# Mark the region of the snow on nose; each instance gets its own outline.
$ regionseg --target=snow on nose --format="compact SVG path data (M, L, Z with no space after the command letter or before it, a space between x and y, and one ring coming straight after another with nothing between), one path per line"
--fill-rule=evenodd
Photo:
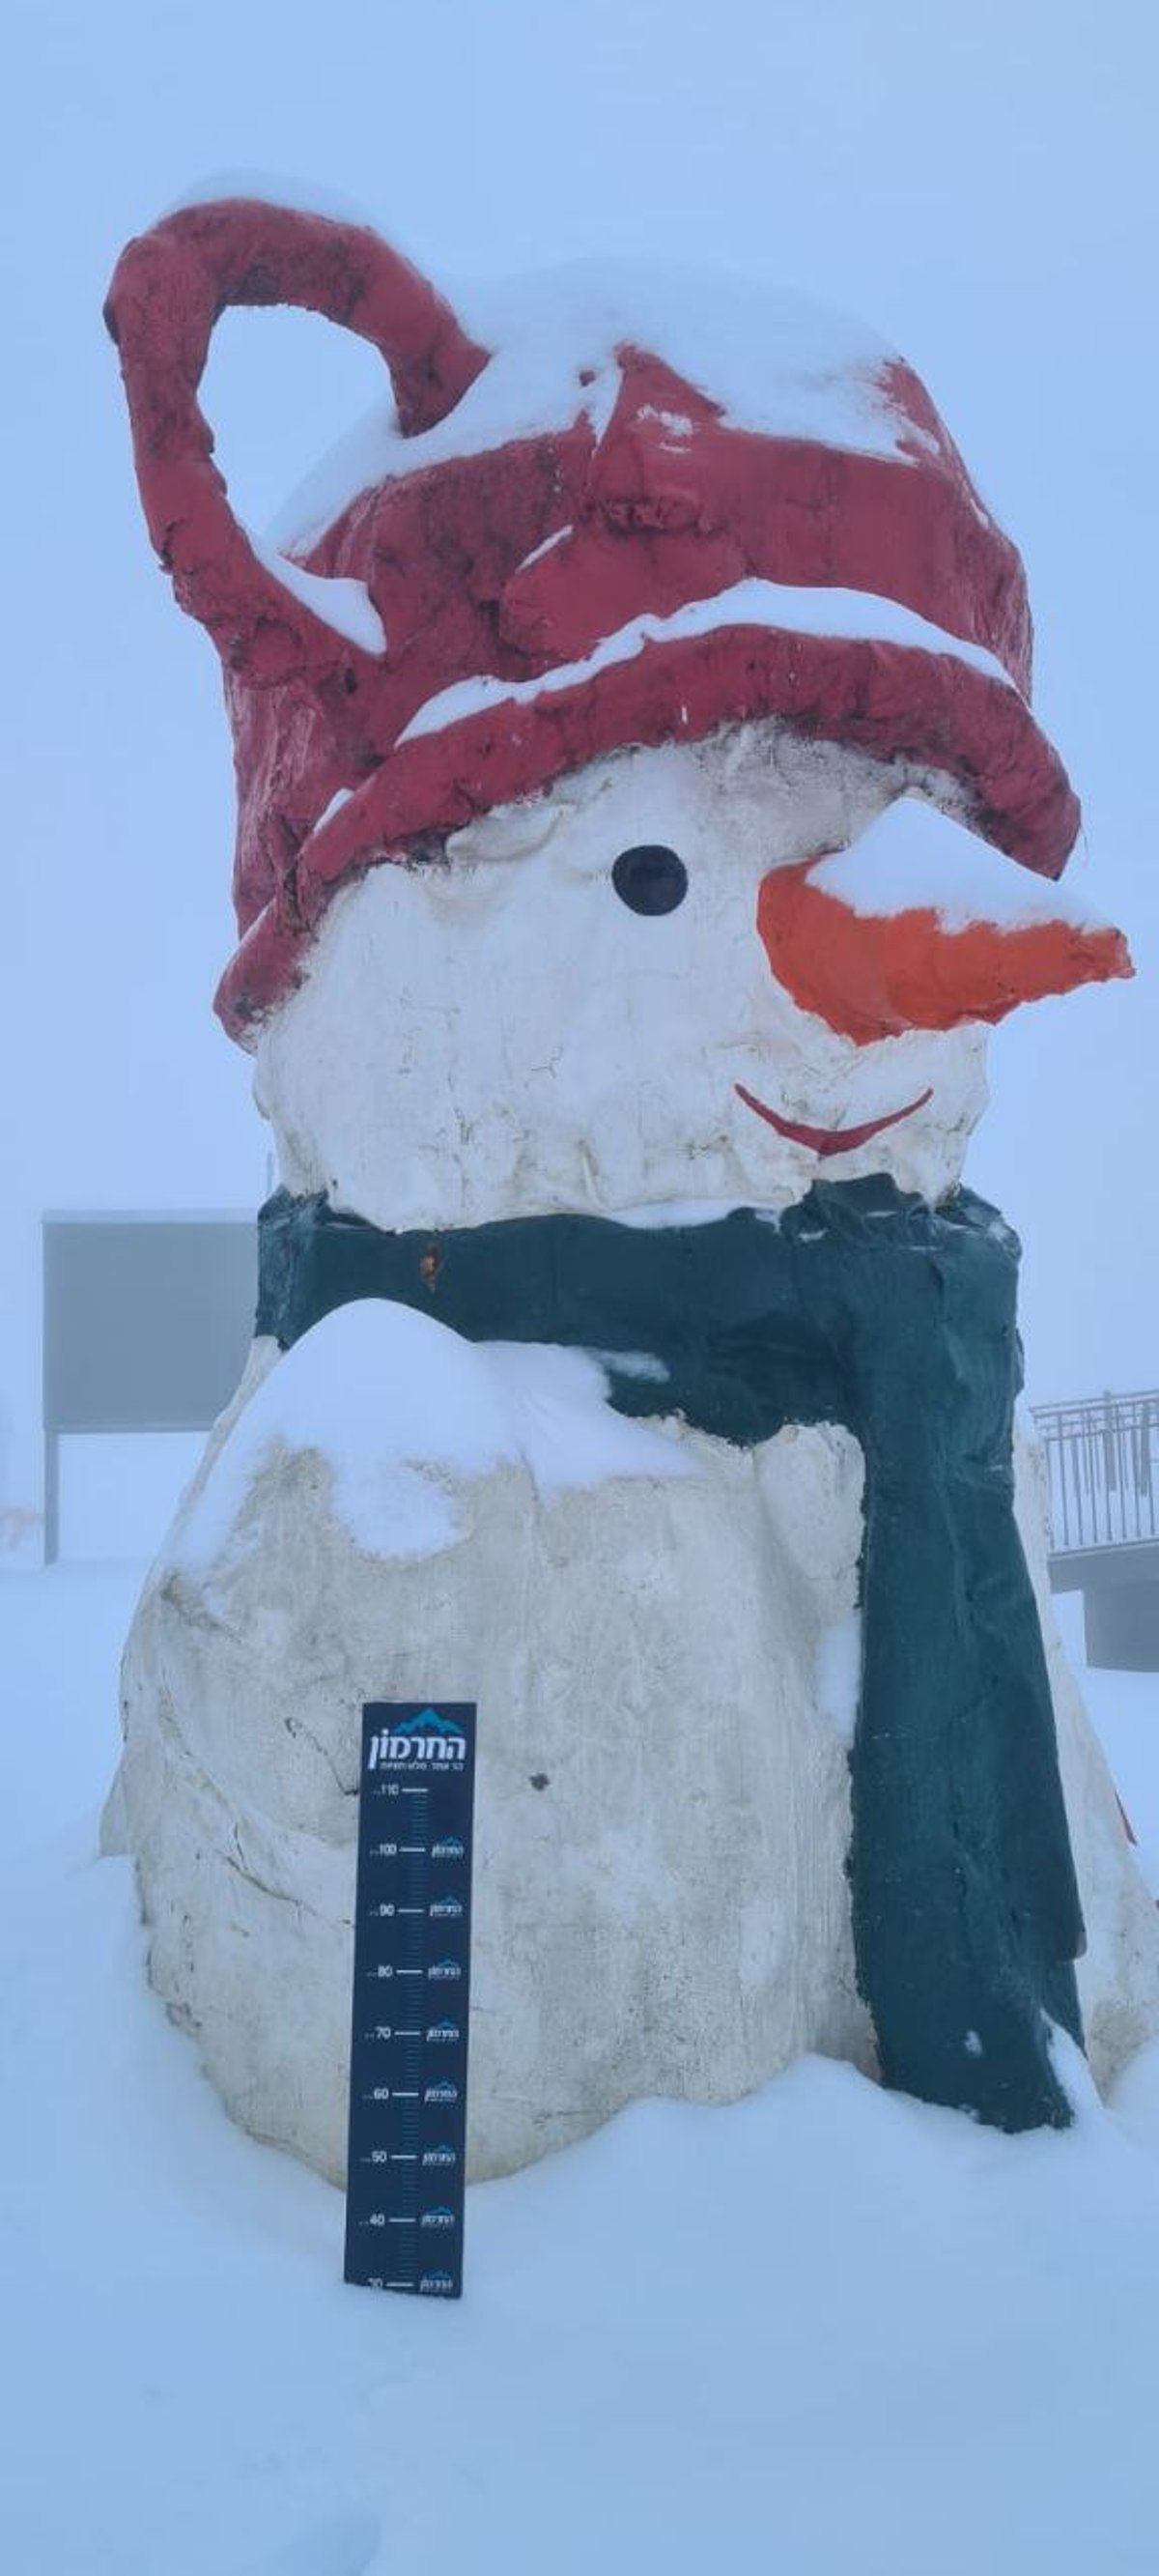
M799 1007L820 1017L833 1031L864 1045L914 1029L947 1031L970 1021L997 1022L1021 1003L1134 972L1124 934L1090 913L1081 901L1039 881L933 807L902 797L850 849L781 867L764 876L758 893L757 926L774 974Z

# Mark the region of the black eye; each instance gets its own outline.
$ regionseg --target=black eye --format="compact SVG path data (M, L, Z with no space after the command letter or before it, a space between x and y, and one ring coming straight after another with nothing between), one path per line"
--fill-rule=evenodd
M673 911L683 901L688 889L688 873L676 851L662 845L636 845L624 851L617 857L612 870L612 880L619 897L629 908L642 915L661 915Z

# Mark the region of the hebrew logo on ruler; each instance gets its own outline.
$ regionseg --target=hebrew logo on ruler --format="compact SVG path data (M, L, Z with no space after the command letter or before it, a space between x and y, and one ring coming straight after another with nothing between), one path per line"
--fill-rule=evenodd
M431 2296L458 2297L462 2289L470 1960L472 1836L476 1710L473 1703L368 1703L364 1708L355 1930L348 2171L344 2277L350 2283Z

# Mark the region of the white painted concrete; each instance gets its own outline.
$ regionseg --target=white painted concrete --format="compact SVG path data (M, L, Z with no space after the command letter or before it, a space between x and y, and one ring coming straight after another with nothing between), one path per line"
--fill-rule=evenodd
M334 1315L282 1363L260 1345L247 1397L221 1435L143 1599L125 1665L127 1749L108 1837L135 1850L151 1940L151 1974L240 2122L340 2179L344 2166L360 1710L367 1698L474 1698L480 1706L470 2159L475 2175L503 2173L579 2136L645 2093L719 2102L749 2090L805 2049L873 2063L872 2037L854 1986L847 1882L848 1708L818 1681L844 1665L857 1596L861 1463L855 1442L836 1430L790 1430L753 1453L665 1424L672 1468L569 1487L576 1426L565 1417L536 1477L518 1453L470 1471L449 1461L434 1372L419 1392L432 1406L430 1439L389 1468L397 1509L391 1541L374 1547L339 1485L346 1444L294 1436L300 1397L260 1452L246 1447L247 1417L324 1335L312 1382L341 1384L343 1340L357 1343L366 1447L389 1451L400 1402L414 1424L413 1350L391 1307ZM1051 1657L1063 1763L1091 1946L1080 1973L1093 2068L1102 2083L1159 2027L1159 1917L1135 1870L1108 1777L1055 1636L1036 1523L1038 1496L1024 1466L1020 1503ZM486 1358L436 1325L472 1421L495 1396ZM446 1518L434 1544L423 1490ZM378 1366L367 1366L366 1312L374 1323Z
M260 1345L143 1598L125 1662L127 1752L106 1831L137 1854L156 1987L191 2030L233 2115L338 2178L344 2154L359 1713L366 1698L465 1697L481 1705L476 1980L472 2029L472 2171L501 2173L576 2137L640 2094L729 2099L808 2048L872 2063L871 2034L854 1988L846 1878L851 1653L860 1531L860 1454L845 1434L795 1429L749 1453L667 1423L615 1451L598 1375L545 1378L382 1304L331 1317L282 1361ZM257 1077L291 1189L314 1190L382 1226L451 1225L565 1207L662 1220L664 1203L785 1205L816 1176L885 1171L934 1199L953 1184L985 1092L978 1031L853 1047L795 1008L775 983L756 929L756 889L768 869L850 839L906 782L851 754L804 746L767 726L699 748L621 755L531 806L484 818L433 865L377 868L334 904L301 987L262 1036ZM1092 1945L1083 1985L1096 2072L1103 2080L1158 2024L1159 1918L1140 1884L1081 1705L1057 1656L1054 1688ZM827 1161L778 1136L739 1099L737 1083L813 1127L857 1125L931 1089L929 1105L857 1152ZM610 879L617 853L642 841L675 847L689 871L687 900L659 919L626 910ZM1024 1522L1040 1560L1038 1504L1023 1497Z
M451 840L445 862L378 866L337 898L321 929L301 988L268 1023L259 1042L255 1091L274 1128L284 1181L387 1227L470 1224L495 1216L578 1208L608 1213L660 1200L789 1204L820 1171L842 1179L881 1169L933 1199L954 1184L984 1099L984 1032L917 1033L860 1047L798 1009L775 980L756 927L757 889L770 869L855 840L908 780L836 745L808 745L769 723L687 745L615 755L539 799L491 814ZM619 900L610 875L618 853L642 842L674 847L689 871L688 897L666 917L641 918ZM833 1130L900 1109L932 1085L929 1106L865 1147L822 1165L810 1148L782 1139L737 1096L738 1082L791 1120Z

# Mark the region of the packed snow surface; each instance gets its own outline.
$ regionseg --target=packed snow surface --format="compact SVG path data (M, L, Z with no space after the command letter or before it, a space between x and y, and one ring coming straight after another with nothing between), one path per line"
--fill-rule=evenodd
M905 461L934 441L905 418L890 398L886 371L897 354L875 332L840 312L759 280L659 262L592 260L570 263L507 280L440 285L471 338L492 354L486 367L446 418L430 430L403 438L390 403L375 407L301 483L270 526L273 542L303 551L358 493L383 479L571 425L584 412L598 439L611 419L623 377L617 352L627 347L650 352L717 404L726 423L774 436L810 440ZM661 418L677 448L689 428L679 412Z
M371 1552L410 1557L436 1552L454 1541L457 1525L445 1471L459 1478L479 1476L503 1462L524 1460L541 1492L583 1487L617 1475L671 1475L686 1472L683 1455L671 1442L611 1409L606 1368L581 1351L530 1344L472 1344L433 1318L394 1302L367 1298L334 1309L288 1350L256 1388L193 1509L181 1547L181 1563L195 1568L210 1563L227 1539L263 1463L276 1450L314 1450L328 1462L335 1508L361 1548Z
M1159 2320L1159 2052L1135 2062L1111 2112L1088 2103L1074 2132L1010 2140L877 2089L846 2066L806 2060L753 2099L721 2111L646 2102L580 2147L469 2195L467 2292L461 2306L430 2306L342 2286L342 2199L312 2175L233 2130L149 1990L128 1864L95 1860L95 1808L115 1759L117 1645L141 1577L136 1568L10 1577L0 1588L4 1667L0 2032L5 2307L3 2559L17 2576L507 2576L697 2576L718 2565L804 2576L1153 2576L1159 2561L1159 2456L1154 2437L1154 2343ZM1139 1828L1159 1840L1159 1693L1152 1677L1089 1677Z
M235 168L209 174L179 195L163 210L166 217L199 207L236 200L254 201L293 211L320 215L331 221L374 230L374 218L360 203L342 193L319 184L315 179Z
M811 872L810 883L862 915L886 915L912 908L933 908L948 930L983 921L1012 930L1048 920L1068 922L1087 930L1106 927L1105 919L1087 903L1080 881L1062 886L1045 880L983 841L942 809L916 798L902 797L888 807L848 848L822 860Z
M249 542L262 566L305 607L337 633L369 654L382 655L386 650L386 635L381 621L364 582L350 577L324 577L310 573L265 541L250 533Z
M860 1610L842 1621L822 1630L817 1650L815 1680L818 1707L848 1746L853 1742L860 1696L862 1642Z

